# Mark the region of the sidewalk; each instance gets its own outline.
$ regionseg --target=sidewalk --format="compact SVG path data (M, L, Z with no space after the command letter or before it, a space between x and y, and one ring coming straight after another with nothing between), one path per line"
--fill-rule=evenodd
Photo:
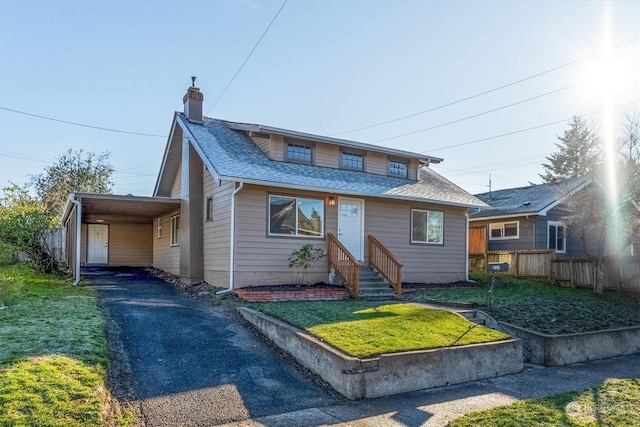
M546 368L528 364L521 373L463 384L344 404L314 408L225 424L228 427L251 426L283 427L314 426L345 426L363 427L394 426L446 426L448 422L467 413L504 405L523 399L542 397L568 391L580 391L600 384L610 378L640 378L640 354L626 356L568 366Z

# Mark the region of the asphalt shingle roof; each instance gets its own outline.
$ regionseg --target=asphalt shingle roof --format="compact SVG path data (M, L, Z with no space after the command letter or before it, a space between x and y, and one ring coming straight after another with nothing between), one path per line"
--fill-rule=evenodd
M474 195L479 199L489 205L492 209L482 211L470 214L470 218L477 218L535 213L538 213L568 194L569 194L588 181L588 177L579 177L556 183L533 185L525 187L506 189L478 194Z
M182 113L177 113L178 119L193 136L196 144L218 176L268 185L324 191L344 194L417 200L471 207L487 207L484 203L427 167L421 168L419 181L404 179L369 173L309 165L304 165L272 160L253 142L245 132L230 129L223 120L204 118L204 122L196 122L186 119Z

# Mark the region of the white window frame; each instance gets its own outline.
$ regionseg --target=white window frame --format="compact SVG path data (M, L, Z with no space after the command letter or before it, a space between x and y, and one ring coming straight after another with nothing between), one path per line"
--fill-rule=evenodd
M171 217L171 225L170 242L170 246L179 246L179 220L180 216L179 214Z
M323 239L325 234L325 230L326 212L324 199L321 199L313 197L291 196L275 194L270 194L268 198L267 213L267 233L269 237L279 237L300 238ZM271 230L271 199L274 197L293 199L295 199L296 204L295 217L296 234L272 233ZM316 236L304 234L299 234L298 225L298 204L300 199L312 200L320 202L322 209L321 213L322 217L320 235Z
M212 221L213 219L213 197L207 197L205 201L205 221Z
M489 223L489 240L512 240L519 239L519 221L507 221L499 223ZM505 236L505 225L516 224L516 236ZM502 230L502 236L498 237L492 237L492 230L496 230L494 229L498 229Z
M555 253L559 253L563 254L566 253L567 245L567 226L563 222L555 221L547 221L547 249L554 249ZM557 239L558 227L562 227L564 235L563 236L563 249L558 251L557 246ZM556 227L556 239L555 246L557 247L552 248L550 244L549 233L551 227Z
M419 244L440 245L444 245L444 234L445 220L445 216L443 211L433 211L422 209L411 209L411 226L410 231L411 239L411 243ZM428 227L429 222L428 218L431 213L441 214L442 216L441 233L440 231L439 241L433 242L428 241L429 232ZM426 213L425 235L427 240L414 240L414 212L422 212Z

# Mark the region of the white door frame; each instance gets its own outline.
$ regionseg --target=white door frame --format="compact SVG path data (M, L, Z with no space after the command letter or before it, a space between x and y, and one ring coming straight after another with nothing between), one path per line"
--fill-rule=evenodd
M107 224L87 224L87 264L108 264L108 256L109 234L109 228ZM95 252L92 252L92 242L91 235L92 229L102 229L104 234L105 238L104 242L98 243L103 247L97 249L103 249L99 257L95 257Z
M359 261L363 261L365 256L364 251L365 246L364 237L364 226L365 204L365 200L361 199L346 197L338 197L338 239ZM344 202L356 203L359 204L360 210L359 215L359 227L345 227L341 226L341 207ZM355 240L359 242L359 248L352 248L347 246L341 237L347 232L355 233L359 234Z

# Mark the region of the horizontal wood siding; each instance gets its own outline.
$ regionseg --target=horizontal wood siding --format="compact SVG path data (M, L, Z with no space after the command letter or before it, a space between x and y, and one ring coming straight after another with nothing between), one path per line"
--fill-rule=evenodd
M181 165L180 165L177 170L172 187L170 197L175 198L181 198L181 176L182 174L181 169Z
M386 154L369 151L366 157L366 172L371 173L385 175L387 174L387 158Z
M372 234L404 264L403 275L403 282L444 283L466 279L466 244L466 208L449 207L424 203L415 203L395 200L367 199L365 205L365 235ZM410 229L411 225L410 218L412 208L444 212L444 245L410 244ZM367 246L365 253L369 250Z
M501 219L470 222L470 227L476 227L483 226L487 227L487 243L489 251L512 250L523 250L534 249L534 229L538 229L539 227L535 227L532 221L522 217L511 219ZM490 233L489 224L494 224L503 223L506 222L519 222L519 239L491 240Z
M214 286L228 287L229 271L230 241L230 226L231 196L235 188L234 182L226 181L221 181L220 185L216 184L208 171L205 170L203 188L205 199L204 207L206 210L206 198L212 197L213 207L212 221L204 221L203 229L204 280Z
M418 173L419 163L417 159L411 159L411 160L408 165L408 179L414 180L418 179L417 175Z
M136 267L145 266L151 266L153 261L153 224L137 224L113 223L109 225L109 266L132 266Z
M86 223L82 223L81 226L81 264L84 265L86 264L87 256L88 233L88 228Z
M170 246L171 216L179 213L181 211L177 210L162 217L160 219L156 218L153 225L153 265L154 267L179 276L180 252L180 246ZM161 233L161 237L159 238L157 233L158 221L161 221L162 230Z
M280 135L271 135L271 155L273 160L284 161L284 137Z
M251 138L256 145L268 156L271 157L271 142L269 138L265 138L253 136Z
M327 207L326 202L326 195L319 193L296 191L286 191L276 188L269 188L245 185L244 189L238 193L236 209L236 232L235 287L269 284L287 284L292 282L293 276L288 266L288 258L292 251L299 249L307 243L326 250L326 238L319 239L307 238L267 237L268 194L311 197L325 199L325 229L335 233L337 220L337 209ZM327 281L326 257L315 266L311 278L312 282Z
M315 146L315 165L319 166L335 168L339 168L340 150L338 146L329 144L317 143Z

